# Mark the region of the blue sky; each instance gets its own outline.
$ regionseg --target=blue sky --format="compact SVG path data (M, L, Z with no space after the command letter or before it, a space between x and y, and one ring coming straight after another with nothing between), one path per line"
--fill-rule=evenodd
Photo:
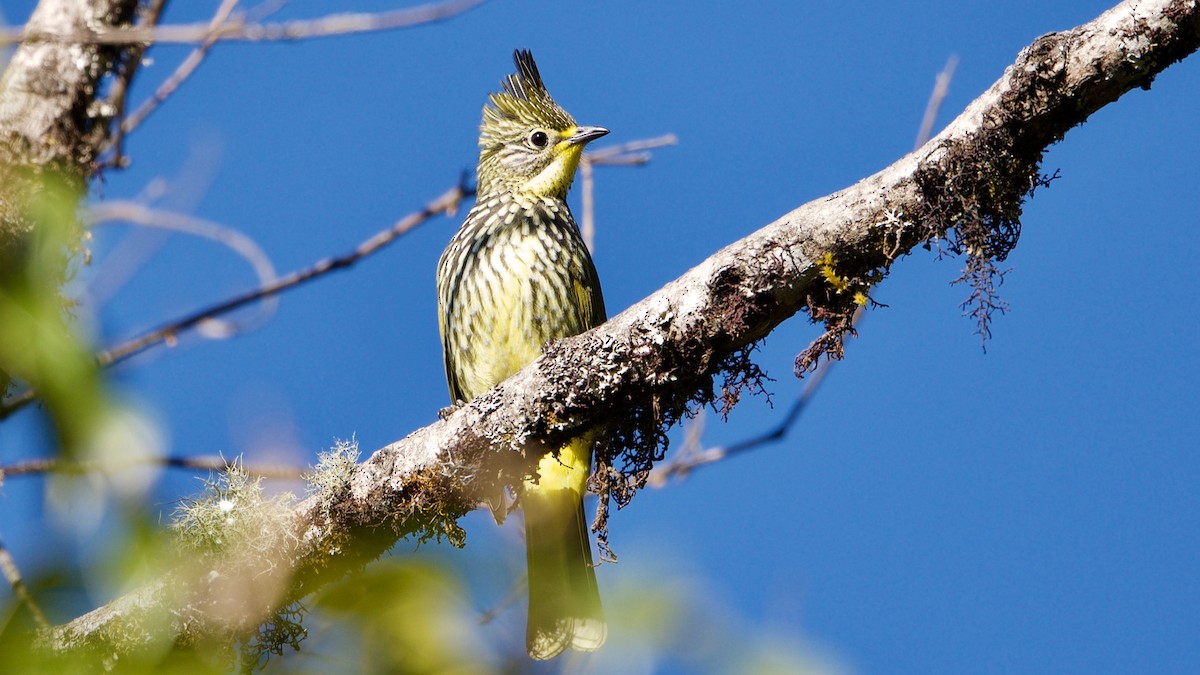
M600 568L601 590L614 596L651 587L679 588L698 608L716 608L741 642L803 653L860 672L1197 672L1200 616L1200 422L1193 385L1200 377L1193 266L1197 245L1200 64L1192 57L1095 115L1047 153L1042 170L1062 176L1025 205L1023 234L1001 292L1013 309L997 321L986 355L958 307L968 290L950 286L962 263L919 252L901 262L873 295L889 307L871 312L806 415L785 441L699 471L685 481L643 493L610 524L621 563ZM608 126L612 144L672 132L680 138L643 169L597 169L597 265L613 315L728 244L798 206L870 175L910 150L935 76L952 53L960 59L938 129L992 83L1033 38L1093 19L1110 2L720 3L492 1L452 22L406 31L287 44L220 45L188 83L128 141L133 168L108 175L95 198L134 198L159 178L169 186L157 203L224 223L254 237L282 272L346 250L448 188L474 163L480 107L510 68L513 47L531 48L552 93L581 123ZM433 269L458 219L440 219L356 267L287 294L268 326L228 342L185 338L175 350L158 349L113 373L113 389L152 419L171 454L233 454L305 464L337 438L355 437L368 452L435 420L447 400L436 325ZM132 241L155 254L99 308L83 307L103 345L255 284L250 268L210 242L112 228L96 235L97 262L83 279L112 274L105 256ZM791 376L792 359L818 332L799 316L771 334L755 357L772 377L773 410L763 397L744 401L725 425L709 414L704 439L710 445L735 442L771 425L804 385ZM467 518L468 550L421 552L474 571L478 607L495 604L519 571L520 543L481 512ZM0 533L28 571L70 547L41 533L41 484L25 479L4 485ZM4 425L0 459L24 456L41 444L37 416L27 413ZM157 47L131 98L138 102L173 69L187 49ZM194 477L173 473L163 478L146 508L168 514L178 496L198 489ZM641 672L682 672L715 664L674 656L638 663ZM346 3L294 2L279 17L307 17L351 9ZM217 3L173 3L166 21L203 21ZM615 628L604 659L636 649L636 637ZM360 0L357 11L392 9L397 3ZM28 11L13 6L4 15L15 23Z

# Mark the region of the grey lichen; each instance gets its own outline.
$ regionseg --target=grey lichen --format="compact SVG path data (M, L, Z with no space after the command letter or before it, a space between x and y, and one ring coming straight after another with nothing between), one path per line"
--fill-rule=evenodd
M337 439L334 446L328 450L318 453L318 462L311 472L305 475L310 493L320 499L320 511L328 516L334 502L349 485L355 471L360 453L356 439L352 438L348 440Z
M205 481L205 492L200 496L184 500L176 511L173 529L181 548L185 551L203 554L219 554L224 558L246 563L294 546L298 541L292 531L294 494L282 493L268 497L262 488L261 479L248 474L239 461L231 464L228 469Z

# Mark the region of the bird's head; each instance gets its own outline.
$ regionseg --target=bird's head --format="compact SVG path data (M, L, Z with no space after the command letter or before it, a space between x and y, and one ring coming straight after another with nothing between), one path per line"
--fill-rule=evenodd
M503 190L541 197L565 198L572 183L584 147L587 143L608 133L606 128L580 125L550 97L530 52L518 49L514 54L517 72L504 79L503 91L491 94L483 112L480 137L479 194Z

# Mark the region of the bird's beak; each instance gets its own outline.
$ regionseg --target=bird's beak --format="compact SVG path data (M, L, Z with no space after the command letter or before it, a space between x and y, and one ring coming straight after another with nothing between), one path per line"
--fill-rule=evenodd
M591 141L599 138L609 133L608 129L597 126L577 126L573 134L564 140L573 145L583 145Z

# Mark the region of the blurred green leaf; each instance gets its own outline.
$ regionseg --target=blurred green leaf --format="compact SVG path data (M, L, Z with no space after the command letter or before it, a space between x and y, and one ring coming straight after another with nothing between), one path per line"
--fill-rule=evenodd
M350 661L337 663L337 672L390 673L485 673L497 671L494 656L489 653L483 639L479 612L470 605L457 577L426 563L385 559L320 592L313 609L321 609L346 629L343 635L349 642L340 645L340 656ZM355 642L360 643L357 649L350 647Z
M24 190L22 195L4 194L5 199L25 197L21 214L28 224L24 242L6 242L6 255L0 268L0 370L35 389L50 415L62 449L69 456L79 455L101 424L107 408L98 367L89 348L69 324L68 307L61 290L70 262L79 249L80 231L75 212L82 195L79 189L50 173L43 173L36 189ZM8 237L21 228L2 228Z

